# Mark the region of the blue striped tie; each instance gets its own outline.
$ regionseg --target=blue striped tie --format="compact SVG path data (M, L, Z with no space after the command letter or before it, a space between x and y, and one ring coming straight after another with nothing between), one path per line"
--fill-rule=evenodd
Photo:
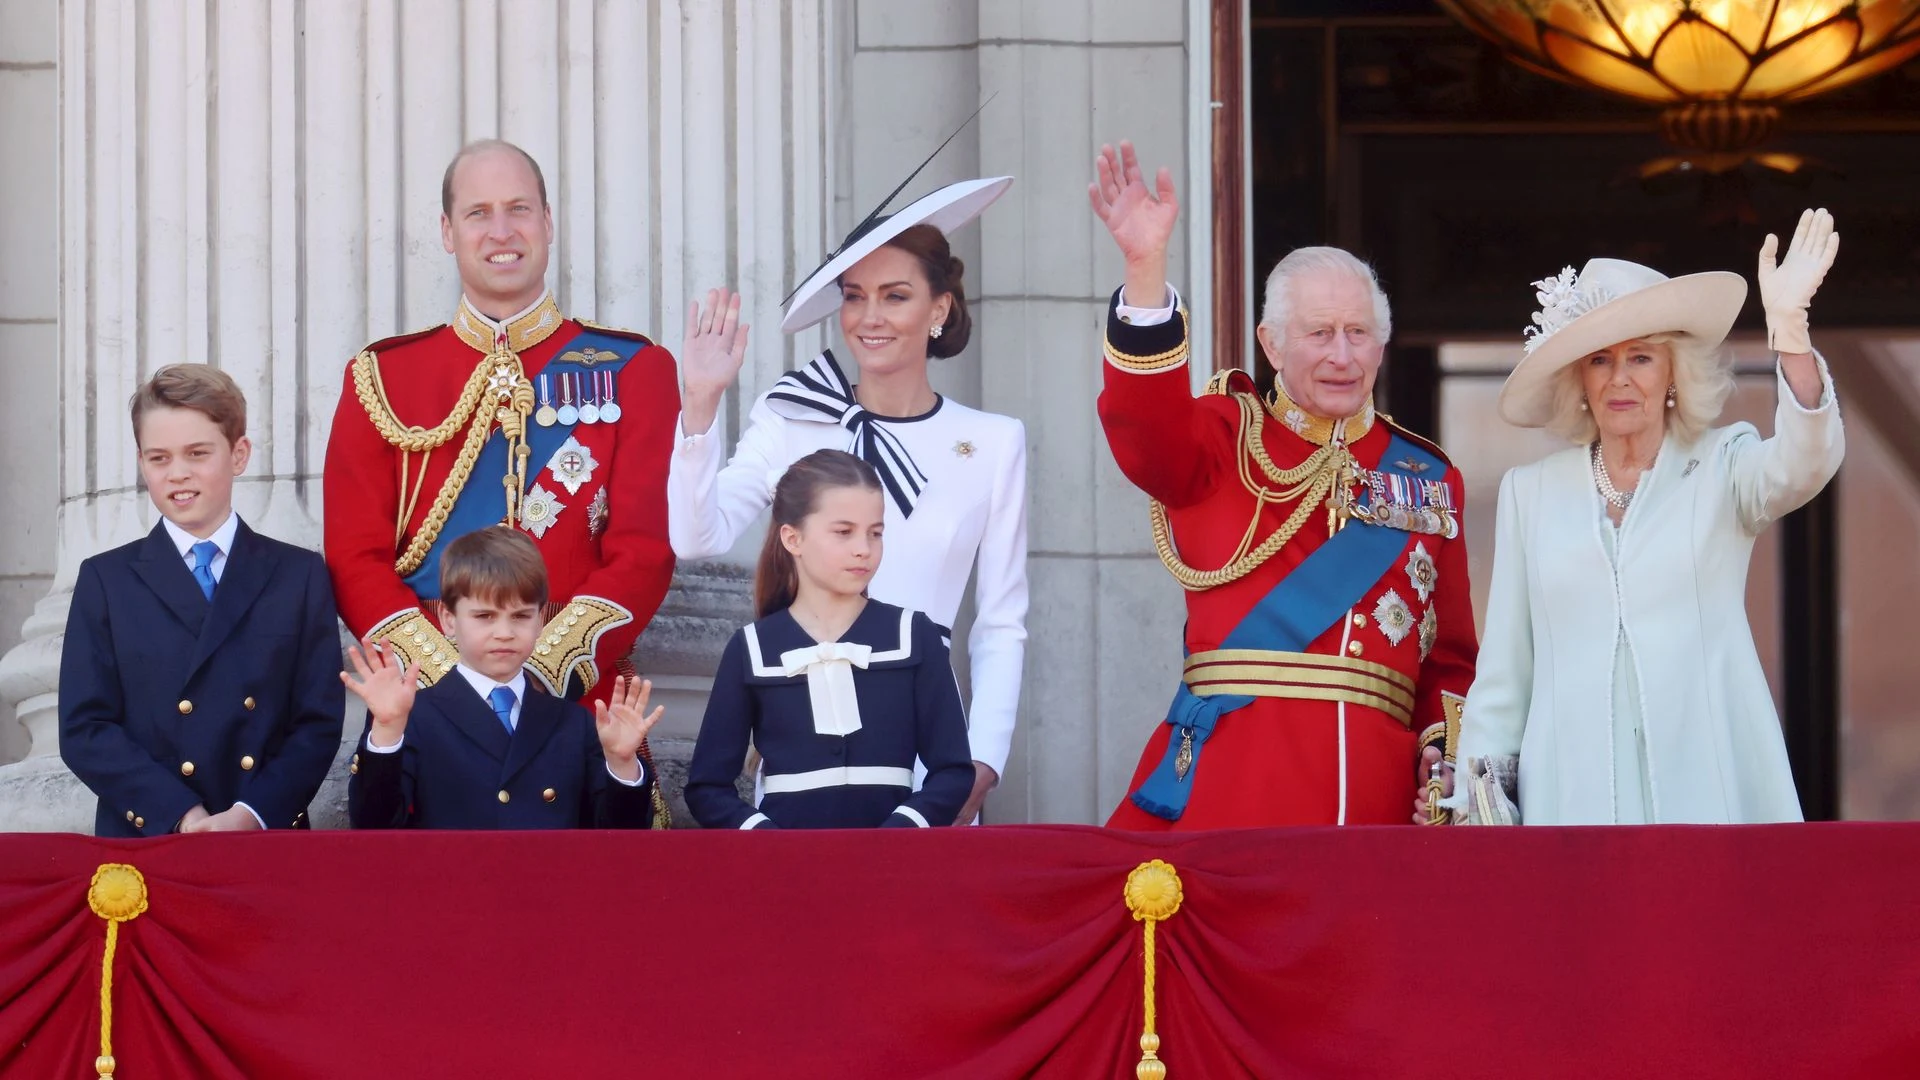
M511 735L514 729L512 721L512 710L515 703L514 691L506 687L497 687L489 694L489 700L494 712L507 731Z
M219 549L215 543L209 540L202 540L192 545L191 552L195 559L192 574L207 600L212 601L216 583L211 571L211 564Z

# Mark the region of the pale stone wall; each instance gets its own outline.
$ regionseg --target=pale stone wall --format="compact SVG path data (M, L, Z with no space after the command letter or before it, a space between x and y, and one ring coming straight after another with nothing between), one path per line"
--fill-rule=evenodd
M256 462L235 495L239 511L269 534L317 546L324 440L346 360L368 340L445 320L458 291L437 233L439 172L463 140L495 134L523 144L546 166L558 229L552 282L566 311L679 342L686 298L714 283L740 287L757 328L730 426L753 395L837 333L777 334L777 305L792 283L989 92L1000 97L905 195L963 176L1011 172L1018 184L981 222L956 236L978 320L974 345L935 373L943 393L1025 419L1029 432L1033 603L1024 711L1007 779L989 806L991 820L1099 821L1111 807L1176 678L1181 596L1152 558L1141 497L1115 471L1094 417L1102 305L1120 270L1084 199L1098 143L1130 134L1148 159L1191 175L1191 5L1174 0L732 0L270 0L13 0L0 9L0 130L11 150L0 171L0 383L23 414L50 419L6 434L17 467L4 480L14 525L0 541L0 646L25 637L0 663L0 696L23 724L1 723L0 774L0 828L85 827L85 800L55 760L52 692L68 590L79 560L152 526L120 404L151 368L178 359L207 359L235 374L252 399ZM739 555L728 564L685 567L639 655L672 708L659 748L666 759L685 758L719 642L745 614ZM338 784L316 818L337 820Z

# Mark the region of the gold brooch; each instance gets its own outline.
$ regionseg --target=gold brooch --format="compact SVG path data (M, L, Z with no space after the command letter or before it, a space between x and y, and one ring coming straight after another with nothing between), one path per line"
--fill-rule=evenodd
M953 452L958 456L964 458L970 458L975 452L974 444L969 441L962 440L955 443L953 447Z

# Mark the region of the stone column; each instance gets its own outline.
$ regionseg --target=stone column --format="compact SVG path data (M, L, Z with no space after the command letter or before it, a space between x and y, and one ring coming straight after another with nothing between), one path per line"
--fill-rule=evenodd
M1132 137L1144 163L1171 167L1189 215L1189 5L1160 1L1025 4L1019 0L964 0L954 3L859 0L849 102L862 121L853 136L851 189L862 212L989 93L999 95L910 192L964 176L1010 174L1018 178L1010 193L955 241L965 261L979 344L936 369L935 384L961 400L1024 419L1028 437L1030 615L1023 708L1006 777L987 805L989 820L1098 823L1122 798L1136 758L1178 680L1183 598L1153 554L1144 498L1116 469L1095 415L1106 300L1122 277L1118 256L1085 200L1095 154L1101 143ZM1185 290L1187 231L1175 237L1169 277Z
M800 262L818 257L830 192L826 95L836 68L835 7L826 0L741 4L712 0L339 0L302 4L284 0L58 0L59 143L58 562L51 588L0 665L0 694L27 730L27 761L0 768L0 828L89 828L91 797L58 763L54 692L70 587L83 557L143 535L155 518L139 479L124 404L153 368L182 359L211 362L234 374L248 394L255 463L236 488L236 509L266 534L317 547L325 440L347 360L370 340L444 321L458 299L457 273L438 236L440 171L464 140L496 135L524 145L545 167L557 225L553 286L568 313L640 330L676 347L691 289L735 283L761 317L742 391L750 396L818 343L782 338L773 311ZM684 569L674 595L735 618L740 574L695 565ZM681 700L662 742L690 741L711 662L678 655ZM345 775L338 767L314 814L319 823L339 822ZM650 632L639 647L642 666L673 653ZM347 738L358 735L362 710L350 703Z

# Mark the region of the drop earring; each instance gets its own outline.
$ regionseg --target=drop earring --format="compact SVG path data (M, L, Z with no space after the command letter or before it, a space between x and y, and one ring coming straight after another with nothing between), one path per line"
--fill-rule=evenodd
M1666 408L1672 409L1677 407L1676 396L1676 386L1670 385L1667 391L1666 398Z
M1587 401L1583 398L1579 403L1579 407L1580 411L1589 411L1589 406Z

